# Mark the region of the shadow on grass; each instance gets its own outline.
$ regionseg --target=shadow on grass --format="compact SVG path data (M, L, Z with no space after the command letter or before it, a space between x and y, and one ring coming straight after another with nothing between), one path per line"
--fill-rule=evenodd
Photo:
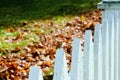
M97 3L101 0L1 0L0 3L0 26L12 25L13 24L18 24L22 21L26 20L30 21L28 20L46 19L50 19L56 16L73 15L77 15L81 13L85 12L91 9L93 9L97 7Z

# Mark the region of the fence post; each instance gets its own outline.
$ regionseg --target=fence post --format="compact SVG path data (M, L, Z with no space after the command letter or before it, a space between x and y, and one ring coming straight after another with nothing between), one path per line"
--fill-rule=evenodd
M109 77L109 39L108 26L108 21L106 15L104 19L103 18L104 22L102 24L102 47L104 56L103 57L103 77L104 75L103 80L110 80ZM107 11L105 11L104 14L107 15Z
M120 74L120 49L118 49L118 54L119 52L118 57L118 75ZM119 29L117 30L120 30L120 10L117 12L119 13L118 17L119 19L118 23L118 27ZM118 40L118 48L120 48L120 31L118 31L118 37L119 35ZM120 80L120 76L118 76L118 79L119 80Z
M111 75L111 80L115 80L115 75L114 77L115 71L115 66L114 59L115 61L114 57L116 53L115 54L114 47L115 41L114 32L115 34L114 29L116 26L114 26L114 15L111 15L111 19L109 24L111 25L110 27L109 25L110 32L111 33L110 36L109 40L110 38L110 43L108 44L111 44L109 50L110 48L111 59L110 57L111 61L110 59L111 63L111 74L110 77ZM109 17L110 19L110 16ZM112 24L110 24L110 23L111 23Z
M120 11L120 0L102 0L102 2L98 4L98 8L103 10L103 13L106 13L107 15L106 16L107 23L109 28L108 28L108 31L109 31L109 38L108 41L109 41L109 44L108 45L110 46L108 48L109 49L109 54L108 53L105 53L105 50L103 50L103 53L107 54L105 56L108 55L109 56L109 61L104 62L107 64L104 67L107 67L105 69L109 68L109 71L108 72L106 72L106 75L105 76L107 76L107 75L110 76L108 78L106 77L107 78L107 80L119 80L120 79L120 77L118 76L119 74L118 68L120 68L120 62L118 59L120 57L119 55L120 55L119 53L120 53L119 48L120 47L119 45L119 39L120 37L118 35L120 35L120 33L119 33L119 20L120 20L120 17L119 18L120 14L119 14L119 11ZM103 32L105 28L104 28L105 26L102 26L103 27ZM107 66L108 65L107 62L109 62L109 66ZM101 21L104 23L104 20ZM105 40L102 40L106 42ZM103 42L103 45L104 45L104 42ZM103 49L104 49L104 46L103 46ZM108 73L110 74L108 75ZM104 18L105 16L103 18ZM108 78L110 78L108 79ZM104 25L104 24L103 25ZM104 36L104 35L103 36ZM103 38L104 39L104 38ZM106 44L105 44L106 45ZM107 59L106 59L107 60ZM107 71L107 70L106 70ZM118 78L119 77L119 78Z
M115 62L114 60L115 64L115 75L114 73L115 77L115 80L119 80L118 77L119 72L118 74L119 71L118 68L119 65L118 64L119 59L118 61L119 55L119 28L120 30L119 25L119 17L118 19L119 15L119 11L118 11L113 15L115 15L115 19L114 23L116 23L115 26L116 26L115 29L115 48L114 46L115 52Z
M109 34L109 49L108 47L109 51L109 72L110 80L115 80L114 73L115 75L115 66L114 62L115 58L114 59L115 54L114 47L115 41L114 32L114 28L117 26L114 26L114 11L112 10L107 10L107 17L106 15L108 22L108 26L109 26L108 30Z
M71 67L72 65L70 73L70 79L73 80L84 80L83 77L83 63L82 58L83 60L83 55L81 49L81 42L79 38L74 38L73 42L72 53L72 63Z
M66 59L65 54L63 49L58 49L56 52L55 60L54 73L53 80L69 80L68 72Z
M41 67L35 66L31 66L30 68L29 79L27 80L43 80L42 72L40 68Z
M98 3L98 8L100 9L107 10L111 10L109 9L113 10L116 10L116 12L119 8L120 10L119 4L120 6L120 0L102 0L102 2Z

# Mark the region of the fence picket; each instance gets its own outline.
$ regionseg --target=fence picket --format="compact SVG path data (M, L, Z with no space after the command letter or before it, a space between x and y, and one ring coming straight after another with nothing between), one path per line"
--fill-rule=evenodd
M79 38L75 38L73 41L72 55L72 63L71 67L72 65L71 69L72 68L70 72L70 76L71 78L69 79L74 80L84 80L83 77L83 60L82 62L83 55L81 49L81 43Z
M103 79L102 74L102 70L103 72L102 67L103 67L102 64L103 66L102 59L103 61L102 57L103 59L102 48L102 43L101 32L101 28L100 24L97 24L95 28L94 41L94 64L95 76L95 80L102 80Z
M115 46L116 51L115 49L116 53L115 62L116 62L116 66L115 68L116 70L115 69L116 75L115 73L116 80L120 80L118 79L119 69L118 71L119 64L118 66L119 58L118 60L119 56L119 36L120 34L119 29L120 31L119 23L120 19L119 21L119 12L117 10L116 23L117 21L116 26L116 32L115 30L116 34L116 42L115 40L116 44L115 42L116 48Z
M107 38L106 33L107 29L106 31L107 21L106 14L107 16L106 11L105 9L103 12L102 10L102 18L103 16L102 21L103 21L102 24L102 34L101 32L102 36L102 54L106 55L106 53L107 49L105 49L106 43L105 42ZM103 80L107 79L106 78L106 70L105 72L106 68L106 65L105 67L106 61L106 59L104 55L102 59L103 59L103 63L102 61L103 65L102 64L103 68L103 72L102 75L103 73L102 77L103 75Z
M41 67L35 66L31 66L30 68L29 79L27 80L43 80L42 72L40 68Z
M85 36L85 42L84 53L83 64L84 76L84 80L94 80L94 56L93 45L92 38L92 34L90 30L87 30Z
M68 72L66 58L64 52L64 50L62 49L58 49L56 52L55 60L54 73L53 80L69 80Z

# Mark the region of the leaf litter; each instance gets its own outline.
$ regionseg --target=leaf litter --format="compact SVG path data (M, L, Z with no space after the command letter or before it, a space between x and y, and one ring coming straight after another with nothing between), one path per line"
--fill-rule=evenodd
M0 48L0 52L7 55L1 55L0 58L0 80L26 80L28 79L28 75L30 70L30 66L35 65L39 66L41 67L44 74L45 76L47 72L48 73L50 73L46 75L53 75L54 60L56 51L59 48L64 48L66 54L68 65L69 70L70 68L71 60L72 42L74 37L75 38L76 37L81 39L82 46L82 50L83 50L84 44L84 38L85 30L92 30L92 32L94 32L94 28L96 23L101 23L102 16L100 10L95 10L88 13L86 13L81 16L75 16L71 19L64 21L64 20L59 23L54 20L47 20L42 22L42 20L38 21L34 21L33 23L26 22L28 21L23 22L23 23L22 27L16 28L9 27L6 31L9 32L9 36L2 38L3 42L7 44L10 43L8 44L17 43L11 47L15 47L11 49L9 49L9 46L4 46L4 48ZM14 36L10 34L14 32L16 32ZM67 18L66 16L63 18ZM2 44L2 43L0 44L1 46Z

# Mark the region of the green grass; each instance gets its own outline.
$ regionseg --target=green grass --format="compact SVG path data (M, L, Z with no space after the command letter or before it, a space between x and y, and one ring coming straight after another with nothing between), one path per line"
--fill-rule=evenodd
M32 23L30 23L27 25L19 27L14 27L10 26L6 27L0 27L0 55L5 55L9 54L14 53L13 51L16 51L14 52L17 53L24 53L23 50L24 52L23 48L29 45L34 45L34 43L37 43L41 40L39 40L40 38L39 37L41 33L44 34L50 34L52 30L54 30L57 28L50 26L52 27L46 27L46 23L47 24L52 20L44 20L38 21L37 20L33 21ZM54 24L57 25L62 25L58 27L60 28L58 29L65 27L60 23L64 22L66 22L71 19L68 17L63 18L65 17L56 16L58 17L54 17L52 21L54 21ZM19 52L16 52L17 51L16 48L16 47L20 49ZM22 37L23 38L19 38L20 34ZM37 23L37 25L34 24ZM18 39L15 38L19 37L18 38ZM43 26L38 26L41 25Z
M7 27L1 27L0 30L0 55L4 55L2 54L6 55L6 53L9 53L7 54L12 53L10 52L15 50L18 51L15 49L17 48L21 49L26 46L35 43L33 42L38 42L39 40L38 35L34 32L31 30L35 28L30 29L32 28L29 28L29 25L28 28L27 26L25 30L27 30L31 31L31 33L23 34L24 32L24 30L18 31L18 30L11 27L5 28ZM16 53L20 53L21 52L14 52ZM21 35L23 37L18 37ZM11 31L12 30L14 31Z
M46 20L52 19L57 25L61 24L62 21L66 22L72 18L72 16L79 15L84 12L87 12L91 10L92 9L96 9L97 7L97 3L101 1L99 0L1 0L0 3L0 54L4 54L3 50L4 51L8 51L14 50L17 47L21 48L28 45L32 42L36 42L40 40L38 40L38 34L37 36L36 32L40 32L44 31L44 34L47 34L51 32L51 27L50 29L48 28L44 29L44 26L39 26L41 27L38 29L29 27L28 25L24 26L21 27L21 25L24 21L28 21L30 23L28 24L33 24L35 22L40 22L40 20L42 20L42 24L46 24ZM12 39L16 38L19 34L19 31L16 30L19 28L21 28L24 27L24 29L28 30L32 33L31 34L27 33L30 35L25 35L23 40L17 40L14 42L9 42L10 40L8 39ZM9 31L9 29L17 29L14 31ZM65 26L61 26L62 29ZM20 33L24 33L24 30L23 32L21 31ZM13 41L15 40L11 40ZM6 52L8 53L10 52Z
M97 7L97 3L101 1L99 0L1 0L0 3L0 26L6 26L19 24L23 21L27 20L28 21L43 19L52 19L52 18L57 16L72 15L77 15L81 13L85 12L91 9L95 9Z

